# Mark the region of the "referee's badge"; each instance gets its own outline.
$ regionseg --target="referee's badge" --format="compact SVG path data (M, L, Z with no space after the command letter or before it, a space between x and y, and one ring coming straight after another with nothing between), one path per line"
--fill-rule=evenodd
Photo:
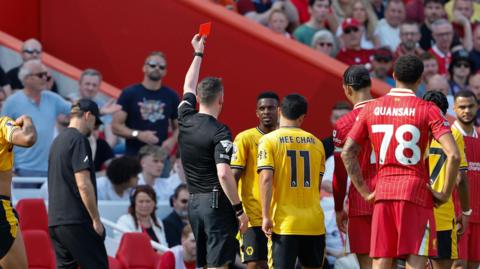
M230 151L233 147L233 143L229 140L224 140L220 141L221 144L224 148L226 153L230 152Z
M254 250L252 246L248 246L245 251L248 256L249 254L249 256L253 255L254 251Z

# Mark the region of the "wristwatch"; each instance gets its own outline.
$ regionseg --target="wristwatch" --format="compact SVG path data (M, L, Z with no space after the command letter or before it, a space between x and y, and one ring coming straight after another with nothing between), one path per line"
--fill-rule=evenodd
M139 134L139 131L138 130L134 130L134 132L133 130L131 134L133 138L137 138Z

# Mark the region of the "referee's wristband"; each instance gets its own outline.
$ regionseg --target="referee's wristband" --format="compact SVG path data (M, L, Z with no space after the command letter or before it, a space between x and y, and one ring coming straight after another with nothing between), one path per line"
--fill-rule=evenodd
M204 53L200 52L194 52L194 57L199 56L197 57L203 58Z
M233 208L235 212L243 211L243 207L242 202L240 202L237 204L232 205Z
M467 216L471 216L473 211L471 208L469 210L465 211L462 212L463 215Z

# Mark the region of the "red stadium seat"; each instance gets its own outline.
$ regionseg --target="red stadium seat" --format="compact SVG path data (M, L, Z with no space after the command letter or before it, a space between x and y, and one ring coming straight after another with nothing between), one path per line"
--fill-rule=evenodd
M156 269L159 264L160 256L155 253L150 243L150 238L146 234L142 233L124 233L121 240L116 256L117 260L119 260L125 268L132 269Z
M109 269L125 269L122 265L116 258L108 256Z
M40 230L45 231L48 235L48 217L46 207L43 199L22 199L17 203L16 208L19 218L20 229L23 231L30 230Z
M41 230L25 230L27 231L22 231L27 257L29 269L55 269L55 256L53 250L51 246L50 240L46 232Z

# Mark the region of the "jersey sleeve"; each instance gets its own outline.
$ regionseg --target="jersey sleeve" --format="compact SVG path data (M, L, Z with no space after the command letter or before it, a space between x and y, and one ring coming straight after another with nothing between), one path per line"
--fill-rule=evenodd
M257 165L257 171L259 171L265 169L269 169L273 170L275 169L274 162L274 149L272 144L270 140L269 141L266 137L262 137L260 140L258 148Z
M342 149L346 139L346 137L348 133L346 132L345 131L339 123L340 120L335 123L332 134L335 149L334 150L334 154L337 153L341 153Z
M184 120L185 116L190 115L188 114L196 113L196 96L192 93L188 93L184 94L183 99L178 106L178 120L180 121Z
M214 155L215 163L218 164L223 163L230 164L233 151L233 147L232 138L231 134L227 127L223 125L217 131L214 137Z
M464 141L463 136L461 133L457 132L452 132L453 135L458 147L461 157L461 159L459 169L464 171L468 170L468 164L466 159L465 150L465 145Z
M248 149L248 142L246 139L246 137L241 134L238 134L234 141L233 148L233 153L232 157L231 166L232 168L243 169L246 165L249 147Z
M74 172L78 172L83 170L87 170L90 168L91 156L88 155L88 152L87 147L90 147L86 138L85 139L81 138L77 138L73 141L72 154L72 167Z
M11 144L12 142L12 138L14 131L16 131L20 127L16 125L15 121L8 117L2 117L0 120L0 129L2 141L4 141Z
M347 139L348 137L353 140L358 144L363 144L363 143L368 137L368 133L367 118L369 114L368 113L367 105L357 117L354 124L352 128L347 135Z
M446 133L451 133L450 125L446 118L442 115L439 109L433 104L429 104L428 113L427 112L428 118L428 123L432 134L434 138L438 141L441 136Z

